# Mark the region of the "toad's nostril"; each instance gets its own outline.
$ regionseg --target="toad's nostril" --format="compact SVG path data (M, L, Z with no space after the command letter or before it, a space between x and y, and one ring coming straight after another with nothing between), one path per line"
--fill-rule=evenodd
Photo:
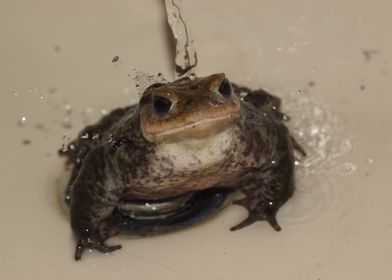
M163 117L167 115L169 112L172 106L172 103L168 98L160 96L155 96L153 102L154 109L156 113L159 117Z
M221 95L226 98L231 96L232 89L230 83L227 79L224 79L221 83L218 90Z

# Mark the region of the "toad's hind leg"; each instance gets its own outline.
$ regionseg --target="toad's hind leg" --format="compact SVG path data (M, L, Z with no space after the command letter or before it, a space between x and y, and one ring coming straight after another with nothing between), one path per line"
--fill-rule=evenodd
M276 231L280 231L281 228L277 221L276 216L279 209L292 195L294 191L294 159L291 148L287 153L280 152L281 156L273 161L269 167L254 171L252 175L252 179L245 183L243 187L239 189L245 194L245 198L232 202L235 204L245 207L248 211L248 217L243 221L237 225L231 228L232 231L237 230L252 224L257 221L267 221ZM287 145L289 145L290 141L287 141Z

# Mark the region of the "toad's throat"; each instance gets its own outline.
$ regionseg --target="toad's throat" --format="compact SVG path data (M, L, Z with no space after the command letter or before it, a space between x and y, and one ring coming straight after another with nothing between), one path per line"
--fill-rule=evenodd
M220 116L209 117L205 117L202 119L178 124L164 130L150 131L148 137L145 137L155 141L161 141L165 142L170 141L181 140L189 138L193 138L198 139L207 137L218 133L226 129L235 123L240 117L240 112L232 112L232 113Z

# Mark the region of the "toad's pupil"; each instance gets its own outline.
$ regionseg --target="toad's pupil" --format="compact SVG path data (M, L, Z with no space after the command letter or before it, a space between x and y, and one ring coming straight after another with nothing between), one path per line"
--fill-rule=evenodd
M223 80L218 90L221 95L225 97L229 97L231 94L231 86L228 80L224 79L226 80Z
M158 97L154 97L154 101L153 103L155 112L161 117L165 116L170 110L171 108L172 102L167 98L160 96L156 96Z

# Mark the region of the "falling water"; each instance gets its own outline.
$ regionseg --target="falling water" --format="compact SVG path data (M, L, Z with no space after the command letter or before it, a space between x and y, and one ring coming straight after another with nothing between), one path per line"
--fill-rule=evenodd
M165 0L166 13L169 26L170 26L172 33L174 39L176 44L175 69L175 74L177 78L192 72L194 67L197 65L197 55L193 40L191 36L190 31L185 22L181 13L181 8L180 1L170 0Z

